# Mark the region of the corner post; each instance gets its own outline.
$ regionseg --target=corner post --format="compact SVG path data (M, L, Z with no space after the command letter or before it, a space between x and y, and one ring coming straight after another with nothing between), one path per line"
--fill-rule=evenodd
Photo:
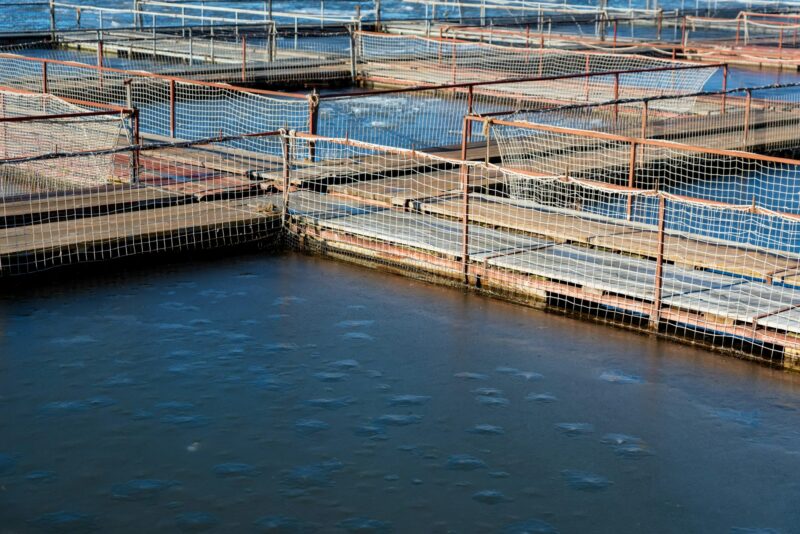
M467 164L467 125L470 121L469 116L463 119L462 131L461 154L461 159L462 163L460 171L460 177L462 193L462 241L461 245L462 267L462 272L464 284L469 285L469 185L469 167Z
M317 135L318 131L319 109L319 96L315 88L313 93L308 96L309 106L309 133L312 135ZM308 142L308 153L309 161L314 162L316 159L316 155L315 142L310 140Z
M653 309L650 315L649 327L654 331L658 331L661 318L663 275L664 247L665 243L665 207L666 199L663 194L659 194L659 200L657 246L656 268L654 284Z
M281 131L281 142L283 166L282 177L282 182L283 186L282 197L283 200L281 212L281 223L284 229L288 231L289 221L288 214L290 178L290 174L291 158L288 133L285 131Z

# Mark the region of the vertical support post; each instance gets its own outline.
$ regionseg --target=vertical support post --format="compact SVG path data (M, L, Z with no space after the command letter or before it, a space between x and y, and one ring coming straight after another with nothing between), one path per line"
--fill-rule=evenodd
M315 89L308 98L309 104L309 133L313 135L317 135L318 131L319 107L319 96ZM309 160L313 163L316 159L315 141L308 141L308 152Z
M298 20L296 16L294 19L294 49L297 50L298 46Z
M210 38L210 59L212 64L215 63L215 39L213 35Z
M104 84L103 75L104 44L102 38L98 40L97 47L97 59L98 73L99 85L102 90Z
M657 243L656 268L654 284L653 309L650 315L650 319L649 324L650 328L657 331L659 327L661 316L662 299L663 271L665 236L665 207L666 199L663 194L659 194L658 226Z
M724 114L726 113L727 83L728 77L728 66L726 63L723 67L722 95L721 98L721 113Z
M289 220L288 217L290 178L290 173L291 159L288 135L285 131L281 131L281 143L283 164L282 179L283 190L282 193L283 200L281 212L281 217L282 225L285 230L288 229Z
M170 114L170 137L174 139L176 136L176 83L174 79L171 79L169 83Z
M133 184L139 184L140 153L140 148L141 144L140 133L139 112L137 108L133 108L134 134L134 141L135 145L133 155L133 166L131 180ZM130 85L128 85L129 89Z
M749 131L750 123L751 105L752 97L751 90L747 88L746 92L745 111L744 123L743 136L743 147L746 147L748 143Z
M618 32L618 22L616 18L613 23L613 47L615 50L617 46Z
M585 54L585 101L589 102L589 85L590 63L590 58L589 54Z
M194 46L193 37L193 32L192 28L189 28L189 65L192 66L194 65L194 57L193 50Z
M7 135L7 127L4 121L0 126L0 148L2 148L2 156L7 158L8 154ZM6 117L6 109L5 98L4 94L0 93L0 117Z
M354 26L349 29L350 37L350 50L351 72L351 79L353 84L355 85L358 77L357 66L358 62L356 37L355 26Z
M247 65L247 41L246 34L242 34L241 38L242 48L241 54L242 54L241 61L242 59L241 74L241 79L242 83L245 83L247 79L246 69Z
M467 103L467 116L473 116L474 94L474 88L473 84L468 86ZM467 141L471 140L472 134L472 120L465 121L464 127L466 128L465 134Z
M737 17L737 25L735 39L735 46L738 47L739 45L740 39L741 21L741 17Z
M324 0L320 0L320 29L324 29L324 18L325 14L324 7Z
M375 31L380 32L382 27L381 20L381 0L375 0L375 15L376 13ZM435 11L434 12L434 19L435 17ZM435 9L435 5L434 8Z
M451 44L452 50L452 83L455 84L457 83L457 48L455 38Z
M619 101L620 79L620 75L617 71L614 76L614 84L613 88L614 94L613 93L614 105L614 110L613 114L615 125L618 121L619 105Z
M632 188L636 187L636 161L638 142L631 142L630 156L629 161L629 168L628 187ZM633 203L633 196L629 194L628 199L626 213L626 217L628 221L632 221Z
M640 136L643 140L647 140L648 115L649 109L649 101L644 99L641 119L641 129Z
M685 49L685 48L687 44L687 19L685 14L683 17L681 28L681 46Z
M460 171L460 177L462 193L462 248L461 252L462 258L462 272L465 284L469 286L469 167L466 163L467 157L467 124L471 120L465 116L462 127L462 132L461 155L462 165Z
M54 41L56 40L56 25L55 4L54 0L49 0L49 8L50 26L51 40Z
M42 92L46 94L48 91L48 62L42 62Z
M139 0L133 0L134 23L134 27L138 30L143 29L143 20L141 12L140 14L140 9Z

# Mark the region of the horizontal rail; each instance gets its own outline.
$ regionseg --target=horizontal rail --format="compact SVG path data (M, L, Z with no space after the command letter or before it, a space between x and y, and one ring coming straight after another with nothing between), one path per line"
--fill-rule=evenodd
M149 5L159 7L167 7L173 9L179 8L189 10L231 13L265 16L269 13L267 10L258 10L228 7L223 7L182 3L176 3L153 0L140 0L139 5ZM320 20L343 23L348 23L356 20L355 17L350 18L338 17L332 17L310 13L296 12L271 11L273 18L292 18L317 21ZM366 10L363 12L370 12Z
M202 81L135 70L127 70L70 61L24 56L14 54L0 53L0 59L8 59L20 61L28 61L37 63L67 66L97 71L127 75L133 77L141 77L201 86L262 95L298 99L307 99L308 95L296 93L291 93L252 88L248 88L222 83Z
M476 116L469 116L468 120L479 122L490 122L491 124L524 129L603 140L637 144L687 152L702 153L781 164L800 166L800 160L770 156L748 152L691 145L662 140L639 138L597 131L576 129L563 127L497 119L492 119Z
M4 117L0 117L0 122L21 122L65 119L99 116L116 116L120 113L110 110L105 111L79 112L72 113L56 114L35 115ZM130 114L133 114L132 109Z
M396 93L400 93L433 90L440 90L500 85L507 84L525 83L569 79L582 79L586 78L655 72L669 72L677 70L691 70L721 68L728 66L723 63L713 63L711 64L699 64L681 65L625 70L616 70L599 72L581 73L506 79L451 84L429 85L424 84L406 88L371 91L362 91L334 94L320 95L320 100L329 100L337 98L373 96Z
M69 152L56 152L34 156L10 158L0 158L0 165L22 163L63 158L72 158L96 156L110 155L129 152L136 152L158 150L166 148L185 148L253 138L276 137L286 133L279 130L274 131L212 137L189 141L165 142L160 142L145 144L128 145L109 149Z

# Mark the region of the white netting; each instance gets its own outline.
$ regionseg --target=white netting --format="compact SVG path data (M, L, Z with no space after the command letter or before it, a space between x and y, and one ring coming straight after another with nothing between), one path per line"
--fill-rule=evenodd
M51 95L14 93L0 90L0 160L27 158L43 154L81 152L110 149L125 143L131 133L130 117L110 111L101 115L89 116L85 115L99 110L74 105ZM79 161L50 159L20 163L0 168L0 196L6 196L45 191L55 191L77 187L89 187L107 182L112 174L111 156L87 156ZM25 117L25 120L2 120Z
M349 141L314 138L318 151L327 158L322 166L292 166L287 181L295 191L287 195L288 229L296 244L339 258L401 270L419 276L457 284L466 279L484 291L585 311L601 317L683 334L718 344L750 342L769 357L781 358L781 347L796 347L795 333L800 332L800 251L797 191L790 176L782 186L767 185L779 175L797 171L799 164L764 161L744 155L726 162L706 156L720 179L696 190L681 190L677 174L688 159L679 148L664 151L673 166L651 166L632 187L557 169L516 170ZM739 178L723 177L734 168L760 178L750 186L733 185ZM308 137L290 139L296 153L304 154ZM694 180L702 167L684 169L683 182ZM524 183L525 196L508 196ZM624 175L623 161L614 162ZM253 199L251 207L266 202ZM652 179L662 176L658 187Z
M307 132L310 126L309 100L305 96L244 89L218 84L176 80L171 78L139 72L93 67L77 64L47 61L10 55L0 55L0 86L38 92L46 85L47 92L60 97L106 103L138 108L142 133L157 138L166 136L189 140L206 138L216 135L232 135L276 130L284 128ZM273 141L273 152L278 153L280 147Z
M521 48L460 41L413 36L358 32L358 57L366 80L403 85L422 83L431 84L448 84L493 81L500 79L544 77L572 74L585 74L673 67L690 63L643 56L562 50ZM630 88L655 93L662 91L675 93L700 91L714 70L710 68L683 72L677 77L670 71L659 73L654 72L629 77L626 84ZM541 86L544 92L536 94L552 97L558 94L559 86Z

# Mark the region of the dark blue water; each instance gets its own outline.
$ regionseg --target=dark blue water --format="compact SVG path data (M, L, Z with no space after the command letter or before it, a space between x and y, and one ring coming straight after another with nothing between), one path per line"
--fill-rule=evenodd
M33 289L4 293L0 305L0 521L7 532L172 532L179 531L244 532L269 531L269 525L305 525L309 532L751 532L747 527L796 532L800 487L794 475L800 467L800 385L798 377L676 344L324 260L288 255L236 257L191 265L163 265L139 272L41 284Z

